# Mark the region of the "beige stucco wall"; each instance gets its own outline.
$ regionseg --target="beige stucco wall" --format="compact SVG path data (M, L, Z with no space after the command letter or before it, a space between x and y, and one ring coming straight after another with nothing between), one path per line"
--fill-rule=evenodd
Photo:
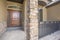
M42 9L44 7L40 5L37 5L39 6L37 7Z
M0 0L0 35L6 30L7 24L7 9L6 0Z
M43 8L43 21L47 21L47 8L43 7L42 10Z
M60 3L57 4L49 7L47 7L47 21L60 21Z

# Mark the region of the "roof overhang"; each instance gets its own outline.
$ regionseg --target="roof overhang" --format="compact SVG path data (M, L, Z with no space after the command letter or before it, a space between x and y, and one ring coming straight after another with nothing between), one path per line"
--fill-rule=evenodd
M60 0L56 1L50 3L46 5L46 8L53 6L59 3L60 3Z

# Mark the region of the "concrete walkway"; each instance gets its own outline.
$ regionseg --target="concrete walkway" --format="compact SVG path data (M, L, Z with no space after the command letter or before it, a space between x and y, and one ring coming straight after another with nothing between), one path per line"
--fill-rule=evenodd
M58 31L57 31L51 34L39 39L40 40L60 40L60 30Z
M26 40L25 37L25 33L21 30L7 30L0 38L0 40Z

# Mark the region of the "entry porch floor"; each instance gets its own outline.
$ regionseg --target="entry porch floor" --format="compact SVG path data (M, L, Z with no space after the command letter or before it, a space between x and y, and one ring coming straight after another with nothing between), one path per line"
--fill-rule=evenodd
M13 27L9 28L8 27L6 31L0 38L0 40L25 40L25 35L24 31L17 27L13 28L15 27L11 28Z

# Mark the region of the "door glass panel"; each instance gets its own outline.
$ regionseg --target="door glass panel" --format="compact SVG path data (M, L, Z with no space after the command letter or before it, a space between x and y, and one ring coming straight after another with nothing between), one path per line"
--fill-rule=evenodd
M12 15L13 20L16 20L20 18L20 13L18 12L14 12Z
M19 18L19 12L14 12L13 14L13 18Z

